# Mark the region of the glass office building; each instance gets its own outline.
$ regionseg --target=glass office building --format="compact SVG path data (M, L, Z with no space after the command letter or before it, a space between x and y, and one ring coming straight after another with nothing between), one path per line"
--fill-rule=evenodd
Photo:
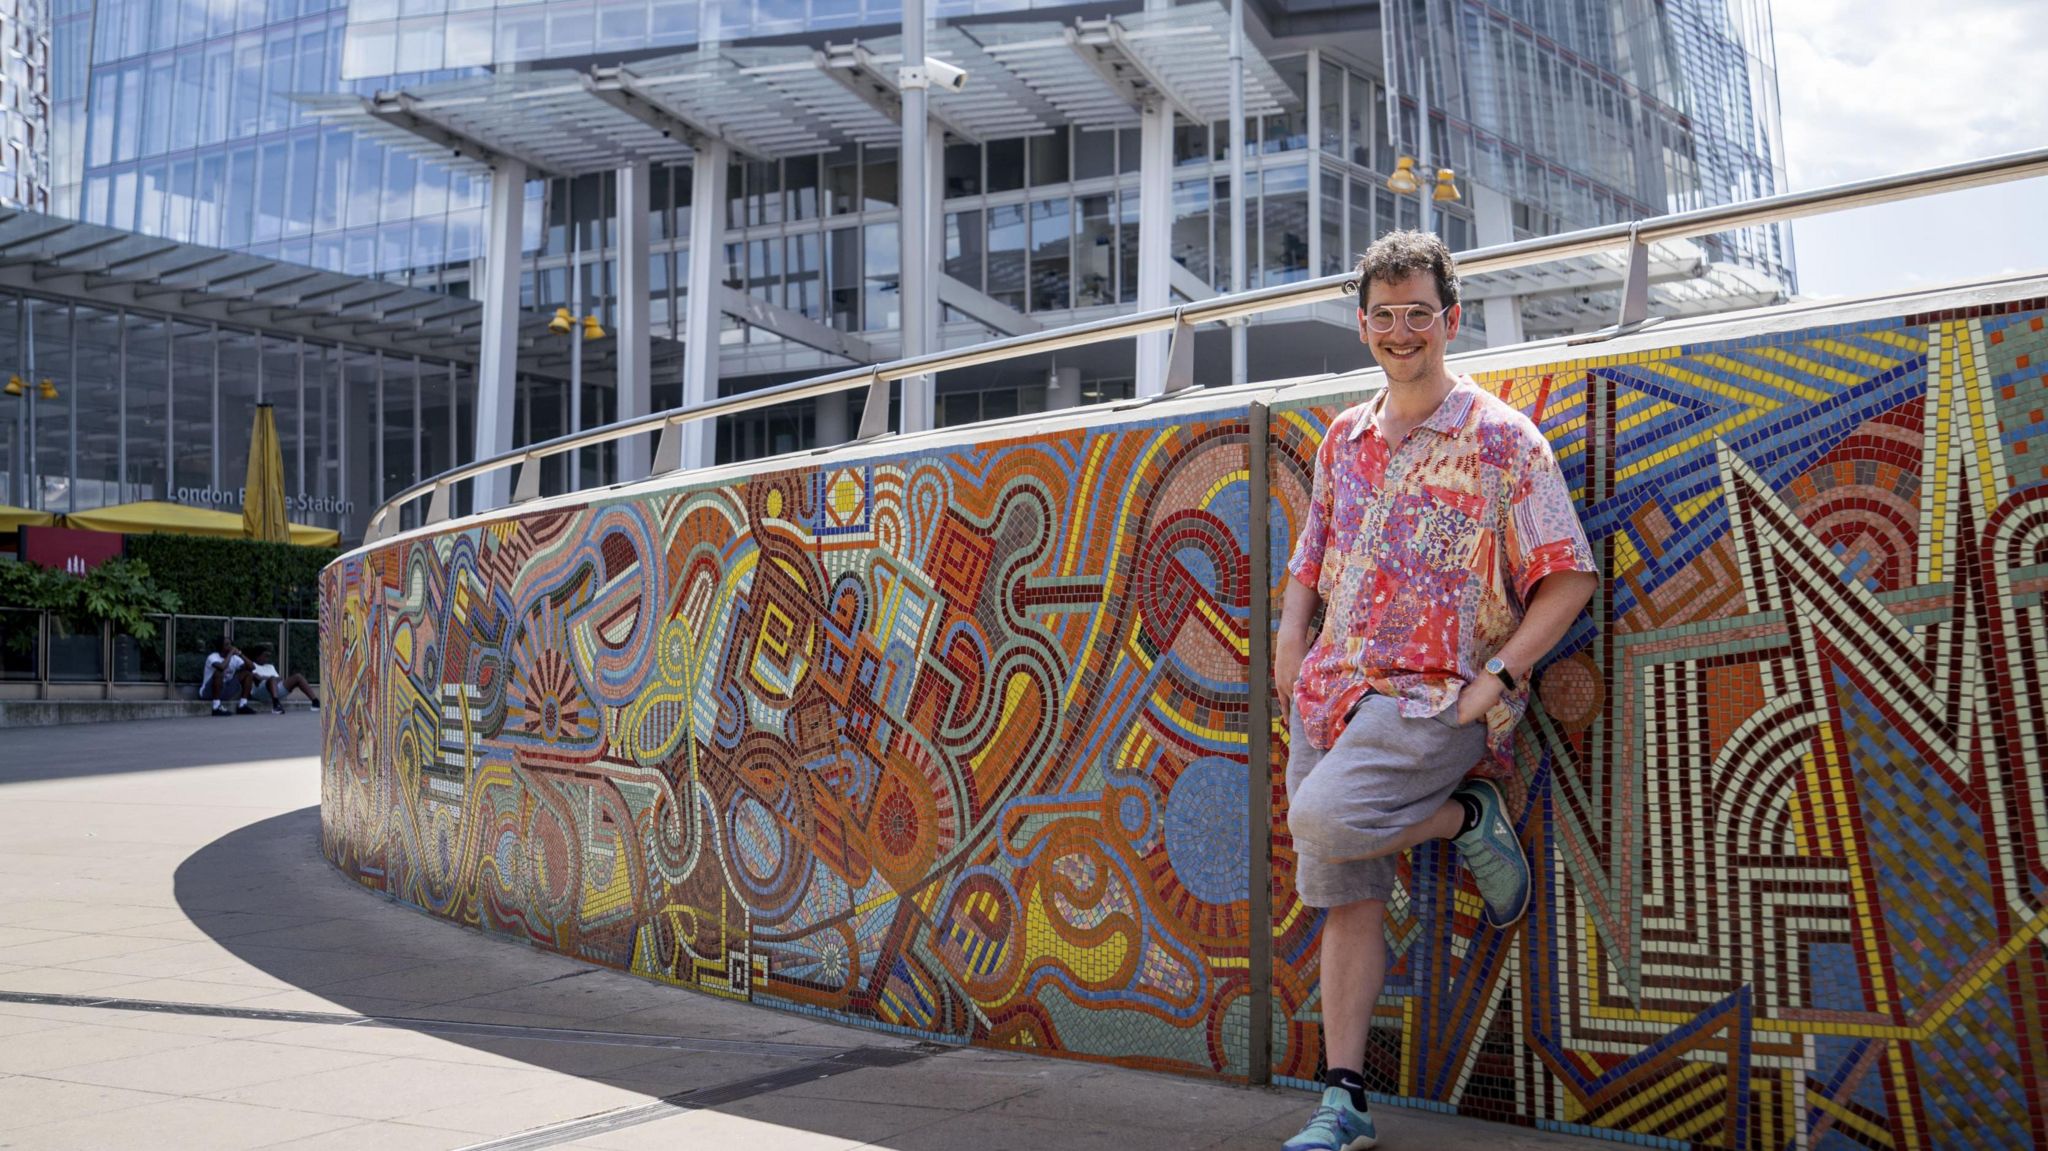
M816 148L735 158L725 174L711 293L718 293L715 386L740 391L846 365L845 351L803 334L805 324L852 336L874 357L897 354L903 317L896 130L849 91L828 108L786 83L810 56L890 52L901 11L885 0L61 0L51 14L50 167L54 207L85 222L465 299L478 294L489 201L487 173L400 140L332 103L336 93L434 95L509 72L572 76L614 64L650 72L709 60L766 84L818 133ZM1785 185L1767 0L1249 0L1246 9L1254 94L1244 188L1230 186L1226 118L1182 112L1173 121L1163 210L1173 301L1229 290L1231 203L1243 198L1249 287L1339 272L1380 232L1427 222L1461 248L1769 194ZM940 191L936 263L949 282L935 343L946 347L1138 306L1144 177L1137 113L1095 118L1056 104L1026 49L1068 31L1149 18L1141 3L1069 4L1038 0L936 0L933 52L963 51L979 62L970 91L1006 100L1015 128L949 132L932 161ZM615 332L620 318L618 174L608 170L535 175L523 188L519 292L528 334L518 350L520 439L603 421L618 412L617 357L605 341L584 348L580 412L570 413L570 341L545 332L546 314L574 302ZM939 384L937 420L949 424L1140 391L1130 349L1102 348L1051 361L948 374ZM684 395L693 161L654 163L646 218L654 407ZM1781 299L1797 286L1786 233L1764 226L1701 241L1686 282L1655 287L1663 311L1711 310ZM1342 308L1266 319L1250 333L1255 376L1280 376L1354 365L1359 352ZM1610 322L1617 289L1576 275L1566 291L1517 296L1509 309L1470 309L1467 342L1513 340ZM720 453L733 458L791 449L844 433L848 413L799 404L722 422ZM393 491L472 452L454 395L447 452L421 436L350 472L364 499ZM420 423L405 386L369 396L352 443L383 442L383 429ZM1400 156L1419 157L1423 194L1396 196L1387 186ZM77 471L65 499L100 499L104 476ZM425 406L446 374L429 356L415 371ZM1451 167L1459 201L1430 201L1431 175ZM730 304L728 288L784 318L764 323ZM340 467L322 443L308 479ZM591 453L596 475L614 466L609 453Z
M47 210L51 196L50 141L51 103L50 45L51 35L50 13L46 0L0 0L0 205Z

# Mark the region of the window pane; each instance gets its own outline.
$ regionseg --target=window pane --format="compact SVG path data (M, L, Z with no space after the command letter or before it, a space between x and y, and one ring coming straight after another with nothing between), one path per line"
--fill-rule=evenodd
M355 137L348 184L349 192L345 224L351 228L375 223L378 218L380 196L383 174L384 149L366 137Z
M233 248L243 247L251 242L251 230L255 213L251 210L250 195L255 190L256 154L254 148L241 148L232 153L229 163L223 210L223 232L221 242L223 246Z
M131 67L120 73L119 82L121 114L114 125L114 160L119 161L131 160L138 154L142 124L149 119L143 108L143 73L139 68Z
M200 135L200 143L216 143L226 138L230 120L230 103L233 74L232 45L224 42L209 45L205 61L205 90Z
M982 187L981 174L982 148L974 144L952 144L944 150L944 193L948 198L979 195Z
M155 155L166 151L169 146L172 117L161 112L173 108L172 84L174 61L166 55L152 63L149 71L147 89L147 108L157 113L148 116L142 149L144 154Z
M899 328L901 296L898 290L898 270L900 266L900 253L898 245L898 226L894 223L868 225L865 229L864 258L864 327L868 330L890 330Z
M1115 175L1115 157L1116 133L1112 131L1081 131L1074 134L1075 180L1084 180Z
M280 142L264 146L261 154L260 181L254 235L254 239L259 242L276 239L282 231L290 164L289 147L286 143Z
M184 323L174 324L173 448L175 452L173 482L174 488L204 488L212 485L213 389L212 351L213 341L211 329Z
M1307 277L1309 253L1306 182L1306 170L1297 166L1263 172L1263 193L1260 199L1261 221L1260 264L1263 284L1268 286L1296 281Z
M1170 250L1171 257L1206 283L1212 282L1210 226L1211 179L1204 177L1199 179L1177 181L1173 188L1173 217Z
M1343 249L1343 198L1344 184L1342 178L1327 172L1320 177L1321 201L1320 205L1322 260L1321 274L1328 275L1342 271L1348 262Z
M125 501L119 489L119 456L123 424L110 416L120 411L118 315L113 312L82 306L75 311L77 357L73 366L72 387L76 389L76 410L103 414L92 429L80 428L76 443L77 465L72 477L77 489L74 507L79 510L101 507Z
M1078 226L1076 241L1075 271L1076 307L1114 304L1114 221L1110 213L1112 197L1101 195L1080 198L1076 203Z
M859 230L854 228L834 229L830 234L827 256L827 275L831 326L843 331L859 330L859 305L861 274L861 247Z
M47 510L66 510L70 499L69 458L74 431L71 421L72 406L67 399L51 404L38 404L36 412L38 469L42 477L40 506ZM69 390L75 378L70 355L70 308L59 304L33 302L25 304L31 314L35 346L34 379L50 379L61 389ZM7 337L12 342L14 317L8 313L0 322L9 326Z
M1071 258L1070 254L1071 214L1070 200L1062 198L1039 201L1032 203L1031 235L1032 249L1030 273L1032 282L1031 301L1032 311L1071 308Z
M1020 139L990 141L986 146L987 162L987 187L990 194L1021 190L1025 185L1024 141Z
M1065 125L1056 128L1050 135L1031 137L1029 141L1031 183L1036 186L1068 182L1070 178L1068 146L1069 132Z
M169 238L183 242L190 242L195 189L196 166L193 160L185 159L172 164L164 232Z
M977 210L949 213L945 216L945 268L948 275L974 289L981 291L984 259L984 239L982 213Z
M1342 69L1326 62L1321 65L1319 79L1319 122L1320 144L1323 151L1336 155L1343 155L1343 97L1345 73Z
M203 92L203 57L195 53L184 53L177 58L171 107L169 147L182 150L193 146L198 142L200 109Z
M1027 237L1023 205L999 205L989 208L987 236L987 293L999 302L1021 311L1025 309L1025 252Z
M859 182L858 149L854 146L846 146L826 156L826 183L830 212L836 215L855 212L859 204ZM679 202L685 197L679 196Z
M264 93L262 85L263 43L257 36L244 36L237 39L234 46L235 53L234 84L231 122L236 137L253 135L260 127Z
M136 230L150 235L163 235L167 192L167 169L161 164L147 166L140 172L139 209Z
M217 419L220 445L219 486L231 492L245 483L251 427L258 389L257 376L259 369L256 339L251 333L222 329L219 335L219 375Z
M265 100L262 115L263 131L281 130L289 124L294 106L287 96L294 89L295 47L291 29L272 32L265 44Z
M784 163L786 218L793 221L817 218L819 214L819 164L816 156L789 157Z
M1263 151L1267 153L1301 150L1307 148L1306 79L1306 56L1273 61L1274 68L1295 95L1295 105L1279 114L1265 117L1263 124Z
M867 208L871 210L896 206L899 199L897 148L864 147L862 190Z

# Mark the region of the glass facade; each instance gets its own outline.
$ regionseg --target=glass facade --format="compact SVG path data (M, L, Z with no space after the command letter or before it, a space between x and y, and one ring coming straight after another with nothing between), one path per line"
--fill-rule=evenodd
M1424 167L1444 166L1511 195L1518 234L1539 235L1765 196L1785 189L1786 176L1768 0L1461 0L1453 5L1420 0L1384 0L1390 79L1402 98L1388 129L1403 154L1426 156ZM1762 270L1790 290L1796 283L1786 229L1767 225L1705 240L1710 257ZM1430 114L1426 149L1419 117L1424 102Z
M46 0L0 0L0 73L0 204L47 212L51 197L50 145L51 93L50 55L51 35L50 11Z
M381 500L472 455L475 380L470 365L128 309L0 291L0 371L51 381L59 395L43 399L38 388L7 402L5 434L0 437L0 502L64 513L141 500L162 500L238 513L256 404L270 402L281 442L291 520L358 534ZM553 435L566 428L566 388L523 378L515 414L521 435Z
M338 74L347 9L329 0L67 0L57 24L57 50L67 64L59 81L57 161L61 205L85 221L359 275L412 275L479 256L483 183L309 120L291 95L353 88L363 91L451 78L465 73L390 74L346 85Z
M1772 193L1784 185L1767 0L1384 0L1332 34L1333 12L1311 4L1316 32L1290 32L1291 5L1253 6L1259 50L1293 95L1281 113L1251 119L1244 187L1231 187L1227 123L1175 122L1167 217L1140 219L1139 132L1055 127L1034 137L950 143L931 161L943 188L937 261L960 284L1050 325L1135 305L1141 229L1168 228L1176 293L1229 290L1233 198L1245 205L1246 284L1257 288L1340 271L1387 229L1430 225L1460 249L1510 236L1480 236L1471 195L1481 185L1507 198L1513 236L1537 235ZM482 248L486 182L309 118L294 93L411 89L513 63L611 64L711 40L852 41L858 29L893 32L896 0L56 0L50 12L49 178L57 210L95 223L466 296ZM365 503L468 456L471 389L460 371L339 348L311 354L250 334L128 314L110 321L67 303L50 355L76 356L83 411L116 413L83 440L59 503L215 485L233 456L210 450L258 385L309 374L289 417L335 433L309 437L306 485ZM730 167L718 267L725 285L893 352L902 317L896 148L851 143L835 150ZM544 312L573 302L617 328L616 177L602 174L528 181L520 258L522 307ZM654 169L649 227L654 404L679 403L691 212L688 165ZM838 365L822 352L726 316L718 322L721 388L736 392ZM543 341L523 351L518 441L568 429L567 348ZM953 372L940 382L940 418L953 422L1054 402L1047 388ZM721 429L728 454L810 442L827 423L806 406ZM1131 10L1020 0L939 0L935 17L1061 21ZM1793 287L1792 256L1777 227L1711 238L1710 258L1745 264ZM1456 170L1463 203L1392 194L1386 182L1400 155ZM611 358L601 353L583 364L584 425L615 411ZM1130 392L1132 368L1091 363L1074 394L1103 398ZM941 339L954 345L987 336L987 329L948 307Z

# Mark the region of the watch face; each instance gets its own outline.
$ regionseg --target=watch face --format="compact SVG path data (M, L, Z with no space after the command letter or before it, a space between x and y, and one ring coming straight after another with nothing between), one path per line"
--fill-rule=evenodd
M1504 663L1499 657L1488 660L1485 666L1485 670L1490 673L1497 675L1505 669Z

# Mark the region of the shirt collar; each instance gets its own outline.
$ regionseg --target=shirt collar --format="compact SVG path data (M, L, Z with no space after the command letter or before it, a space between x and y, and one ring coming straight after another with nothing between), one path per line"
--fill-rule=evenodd
M1429 429L1445 436L1455 435L1464 424L1476 399L1477 384L1467 376L1457 376L1454 386L1432 415L1417 427ZM1387 390L1383 387L1381 391L1368 405L1350 431L1348 439L1355 441L1376 424L1377 417L1385 401Z

